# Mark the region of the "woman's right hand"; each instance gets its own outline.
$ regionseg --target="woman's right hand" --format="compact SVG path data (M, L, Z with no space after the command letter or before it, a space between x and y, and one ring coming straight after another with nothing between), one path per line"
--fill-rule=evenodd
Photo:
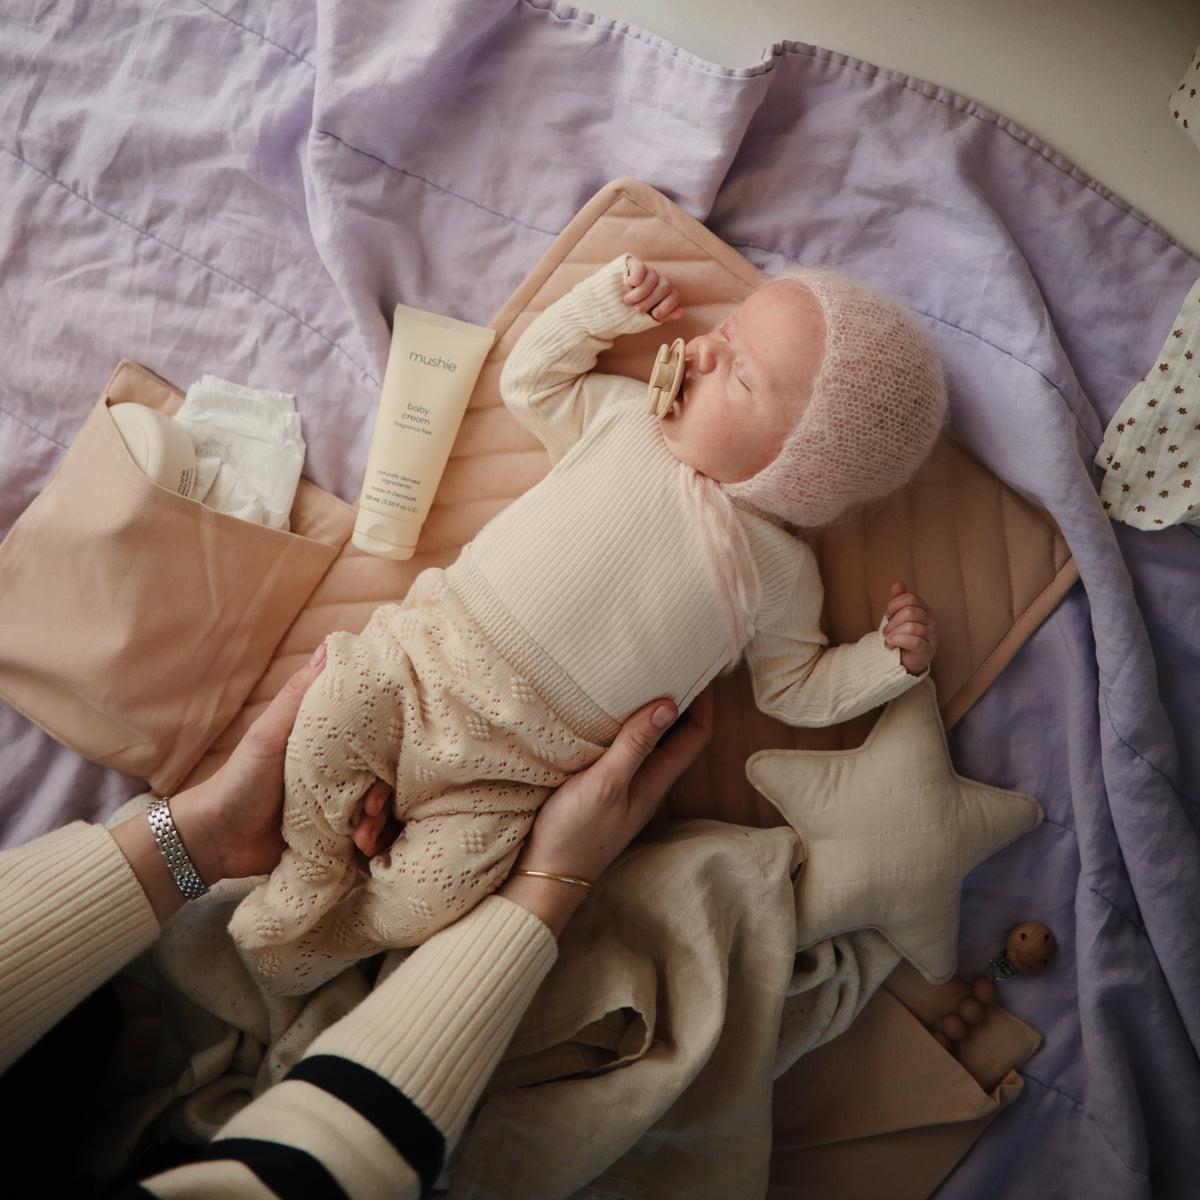
M670 699L655 700L629 717L612 744L597 761L565 782L542 805L514 866L595 881L647 823L669 790L707 744L713 732L714 686L712 682L694 699L665 742L660 741L678 714ZM576 884L512 874L498 891L538 915L557 935L586 892ZM390 789L377 779L356 809L354 838L364 870L370 856L390 846L400 826L390 815ZM653 714L665 708L669 723L660 728L653 723Z
M651 716L660 708L668 710L668 724L678 715L670 699L653 701L627 719L613 743L598 760L560 786L540 808L516 866L581 877L592 883L648 822L671 787L709 741L712 731L715 686L711 683L695 699L664 744L659 744L667 729L655 727Z
M669 790L709 741L713 732L714 684L710 683L690 704L682 721L672 729L668 739L659 745L667 727L656 728L651 716L663 708L672 720L678 713L668 699L653 701L627 719L610 748L593 764L570 779L548 798L540 809L516 863L516 867L578 877L593 883L649 821ZM576 884L512 874L499 892L528 907L558 934L586 892Z

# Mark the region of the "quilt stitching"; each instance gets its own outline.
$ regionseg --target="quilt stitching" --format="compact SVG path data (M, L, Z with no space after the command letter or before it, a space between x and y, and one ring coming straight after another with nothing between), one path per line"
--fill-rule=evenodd
M279 50L315 73L317 68L302 56L279 43L274 41L261 32L244 24L229 14L217 9L204 0L195 0L196 3L214 15L224 20L261 41Z
M1138 932L1146 936L1147 930L1142 922L1125 911L1123 907L1109 896L1090 885L1085 883L1085 889L1108 904L1111 908Z
M1143 755L1120 734L1112 718L1108 703L1107 693L1101 693L1104 703L1104 711L1114 735L1122 745L1165 781L1178 798L1193 807L1199 807L1200 803L1193 797L1185 793L1181 789L1165 771Z
M394 172L410 177L428 185L442 193L460 200L501 219L551 238L558 236L556 231L543 229L514 217L497 211L480 202L452 190L412 171L394 164L372 153L355 146L339 136L327 130L314 126L312 131L320 136L328 138L350 151L368 158Z
M66 450L67 444L60 441L50 434L34 426L7 408L0 406L0 413L8 417L37 435Z
M1144 1177L1149 1177L1149 1172L1137 1167L1126 1161L1108 1136L1104 1128L1087 1107L1075 1097L1069 1093L1034 1076L1022 1067L1019 1073L1023 1078L1031 1081L1046 1090L1056 1094L1067 1100L1095 1124L1105 1142L1123 1166L1130 1171Z
M359 372L375 386L379 387L379 381L338 343L298 315L287 309L249 284L230 275L218 267L195 256L100 205L48 171L31 162L7 146L0 146L0 150L36 173L49 180L91 208L206 270L210 271L230 283L249 292L315 335L346 358Z
M1074 835L1076 831L1074 826L1065 822L1056 819L1044 813L1043 816L1043 822L1048 825L1055 826L1064 831Z

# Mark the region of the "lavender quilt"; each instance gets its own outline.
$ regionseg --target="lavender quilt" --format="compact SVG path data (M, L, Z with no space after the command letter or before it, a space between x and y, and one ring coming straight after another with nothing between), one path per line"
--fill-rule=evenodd
M775 43L749 68L719 67L641 30L548 0L356 0L354 4L211 0L40 6L9 0L0 20L0 533L41 489L119 358L130 356L185 387L203 372L298 393L313 480L353 501L362 478L387 344L386 316L397 300L486 324L561 228L605 182L625 174L647 180L767 272L791 263L831 263L893 291L922 316L946 363L955 425L999 476L1055 516L1078 562L1082 580L952 733L952 752L962 774L1040 797L1046 823L967 878L960 949L963 972L978 971L1018 920L1048 921L1062 948L1050 972L1003 985L1002 1001L1045 1034L1022 1097L998 1118L938 1193L951 1199L1194 1196L1200 1171L1200 853L1200 539L1182 526L1150 534L1111 524L1098 503L1092 457L1110 415L1148 369L1200 267L1197 257L1023 129L949 90L802 42ZM141 788L138 782L88 764L0 705L0 836L11 845L75 817L100 818Z

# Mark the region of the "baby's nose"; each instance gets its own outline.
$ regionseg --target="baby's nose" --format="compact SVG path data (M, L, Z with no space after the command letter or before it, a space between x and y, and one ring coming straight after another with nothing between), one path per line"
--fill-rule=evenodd
M685 370L706 373L712 369L713 357L711 349L703 338L698 338L685 346L684 351Z

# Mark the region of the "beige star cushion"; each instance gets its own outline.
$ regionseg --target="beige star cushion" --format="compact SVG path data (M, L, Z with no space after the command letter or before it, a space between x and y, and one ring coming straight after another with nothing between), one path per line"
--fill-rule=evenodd
M796 881L798 948L803 949L835 934L866 927L875 928L933 984L950 980L956 965L961 881L969 870L1040 823L1043 811L1033 797L968 780L954 771L937 703L935 684L929 677L887 706L862 747L843 751L761 750L746 760L746 776L800 834L806 858Z

